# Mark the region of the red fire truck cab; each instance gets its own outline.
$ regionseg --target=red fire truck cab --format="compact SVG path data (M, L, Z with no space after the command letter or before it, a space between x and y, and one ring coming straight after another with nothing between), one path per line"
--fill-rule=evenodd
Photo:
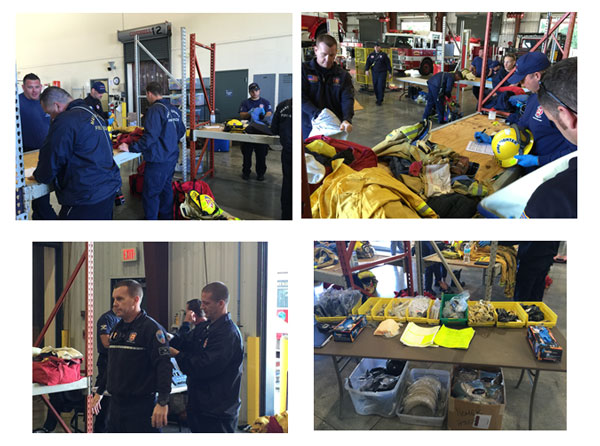
M387 47L392 48L392 65L395 70L402 71L417 69L421 75L425 76L433 73L438 46L443 44L443 37L441 32L413 33L404 31L399 33L384 33L384 41Z

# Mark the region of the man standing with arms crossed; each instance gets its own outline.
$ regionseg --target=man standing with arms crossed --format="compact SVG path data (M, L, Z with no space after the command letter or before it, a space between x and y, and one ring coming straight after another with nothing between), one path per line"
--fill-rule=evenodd
M173 218L173 199L172 180L179 153L178 141L185 135L186 129L179 110L170 104L169 100L163 98L161 85L156 82L149 82L146 87L146 96L150 106L145 112L144 133L141 139L130 146L126 143L122 143L118 148L120 151L142 153L145 161L144 179L142 197L143 206L146 220L152 220L161 219L168 220Z

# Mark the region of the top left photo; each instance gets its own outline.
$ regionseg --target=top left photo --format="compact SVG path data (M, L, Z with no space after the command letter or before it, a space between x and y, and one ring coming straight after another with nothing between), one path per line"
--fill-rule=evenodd
M55 220L280 220L292 220L292 14L184 14L82 13L78 14L17 14L16 27L15 105L16 151L16 220Z

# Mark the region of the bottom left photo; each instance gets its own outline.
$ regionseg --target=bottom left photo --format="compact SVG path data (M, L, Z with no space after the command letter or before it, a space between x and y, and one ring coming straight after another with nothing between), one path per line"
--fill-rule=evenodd
M135 433L258 433L269 432L288 433L287 393L288 335L288 273L285 258L271 242L138 242L33 242L32 247L32 347L32 432L37 433Z

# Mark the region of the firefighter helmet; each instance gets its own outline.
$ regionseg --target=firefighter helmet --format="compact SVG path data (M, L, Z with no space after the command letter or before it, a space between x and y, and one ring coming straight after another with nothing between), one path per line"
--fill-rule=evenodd
M498 164L505 168L515 165L518 161L513 156L527 154L531 151L534 141L532 133L527 129L521 131L515 124L509 128L500 131L492 138L492 148L497 160Z
M231 119L225 123L224 130L226 132L230 132L239 133L243 132L244 126L243 128L243 124L240 120L236 119Z

